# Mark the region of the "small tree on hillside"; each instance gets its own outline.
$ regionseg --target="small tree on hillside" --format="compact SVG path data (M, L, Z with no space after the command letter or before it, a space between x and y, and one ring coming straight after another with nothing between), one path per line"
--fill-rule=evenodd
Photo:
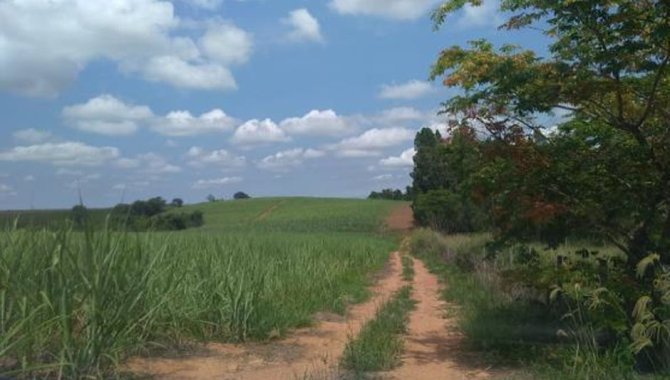
M214 195L210 194L206 197L207 201L212 203L217 201L216 197Z
M171 206L176 207L178 208L183 206L184 203L182 199L178 198L174 198L171 203Z
M243 199L247 199L252 198L247 194L246 193L239 191L241 192L236 192L233 197L234 199L239 200Z

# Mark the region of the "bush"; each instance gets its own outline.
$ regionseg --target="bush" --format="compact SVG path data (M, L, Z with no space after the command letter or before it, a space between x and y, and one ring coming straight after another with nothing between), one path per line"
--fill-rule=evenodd
M233 197L236 200L247 199L252 198L247 194L246 193L239 191L241 192L236 192Z

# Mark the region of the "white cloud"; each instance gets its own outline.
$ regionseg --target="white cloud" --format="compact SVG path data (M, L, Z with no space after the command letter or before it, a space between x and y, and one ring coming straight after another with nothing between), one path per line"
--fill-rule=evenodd
M143 73L147 80L158 81L184 88L227 90L236 88L235 82L226 63L219 62L200 51L192 36L197 36L199 27L189 29L181 28L185 23L176 16L173 3L161 0L119 0L97 1L87 0L29 1L9 0L0 2L0 88L30 96L54 96L76 79L79 73L92 61L105 60L115 63L125 73ZM200 5L215 5L218 1L204 0L192 0Z
M252 54L253 46L253 37L247 32L231 24L211 25L199 41L199 43L205 55L215 61L225 65L238 64L242 64L247 62Z
M225 132L233 129L237 121L233 118L225 114L225 112L219 109L214 109L195 118L189 111L173 111L169 113L164 117L154 120L152 128L155 132L163 135L175 137L186 136L191 136L208 133L221 132Z
M18 141L27 143L32 144L36 144L44 142L50 139L52 136L51 132L30 128L28 129L20 130L13 132L13 137Z
M226 185L231 184L239 183L243 181L243 178L239 177L222 177L224 178L210 179L202 179L198 180L191 186L195 189L204 189L222 186Z
M398 156L391 156L380 160L379 164L386 167L411 167L414 165L413 158L416 153L413 147L404 151Z
M148 120L154 116L150 108L146 106L138 106L127 104L120 100L108 94L103 94L89 100L86 103L69 106L64 108L62 113L67 123L77 129L88 132L111 136L129 135L135 133L139 127L139 123Z
M61 143L48 143L26 146L21 146L15 147L8 151L0 152L0 161L10 161L14 162L23 161L28 161L44 163L50 163L57 166L98 166L117 158L120 154L118 149L114 147L98 147L92 146L79 142L63 142Z
M291 140L280 127L270 119L261 120L252 119L237 128L232 138L232 142L246 145L279 142L285 142Z
M313 135L336 136L345 134L350 132L354 129L353 125L342 117L338 115L331 109L322 111L318 110L313 110L301 117L287 118L280 123L280 128L290 134L309 135Z
M176 87L190 88L204 90L232 90L237 89L237 84L232 74L228 68L219 64L205 63L191 63L176 56L159 56L151 59L146 65L143 70L146 78L150 81L168 83Z
M412 20L423 16L437 4L441 0L331 0L329 4L331 8L341 14L354 15L368 15L400 20Z
M485 1L479 6L474 6L468 3L463 8L461 18L457 21L457 26L463 28L492 27L496 27L503 22L501 16L498 12L499 5L499 1L489 0L491 1Z
M199 147L191 147L187 153L187 157L190 158L189 165L196 167L202 167L208 165L216 165L214 166L229 168L242 167L246 165L246 158L242 156L237 156L228 151L221 149L222 150L207 151Z
M310 13L306 8L300 8L302 9L297 9L290 12L288 17L282 20L283 23L291 28L287 36L289 40L298 42L302 41L317 42L324 43L324 38L321 32L319 21L313 16Z
M381 129L375 128L369 130L358 136L345 139L336 144L329 146L330 149L336 151L337 154L344 157L366 157L377 156L381 154L381 150L398 145L414 138L414 131L403 128L387 128Z
M382 87L379 96L385 99L395 99L408 100L420 98L434 92L434 88L429 82L416 80L412 80L402 84L382 85Z
M36 177L32 175L28 175L23 178L24 181L29 182L35 181Z
M276 171L284 171L294 167L301 166L305 160L323 157L326 153L320 150L296 148L290 150L282 151L264 158L259 162L257 166L262 169Z

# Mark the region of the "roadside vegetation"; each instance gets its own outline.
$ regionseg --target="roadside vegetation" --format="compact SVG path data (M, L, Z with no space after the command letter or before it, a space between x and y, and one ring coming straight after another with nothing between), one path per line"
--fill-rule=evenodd
M412 286L404 286L392 298L379 308L374 318L364 326L358 336L351 337L345 348L341 361L342 367L357 374L389 370L399 365L404 345L404 335L407 331L407 326L410 312L414 309L415 301L411 299Z
M403 266L402 275L404 280L407 281L412 281L414 277L415 272L414 269L414 263L412 257L406 254L402 256L402 268Z
M159 348L165 349L209 341L234 342L279 338L291 328L309 325L315 312L322 311L344 313L346 305L366 299L371 274L382 268L396 239L380 232L383 221L393 202L344 200L322 200L326 209L338 205L349 213L348 219L329 218L319 206L319 199L308 200L314 207L301 207L302 199L289 199L255 200L242 201L249 209L238 208L235 201L203 205L205 217L212 220L214 226L233 226L245 219L242 229L195 229L174 233L158 232L142 233L89 229L80 232L67 228L41 231L6 229L0 235L0 373L11 376L80 378L111 376L123 359L136 354L149 354ZM281 204L266 218L254 224L261 210Z
M443 131L425 128L416 135L412 193L416 222L451 236L441 237L425 230L417 234L413 252L428 261L435 270L448 277L447 296L463 305L463 328L474 347L516 363L542 362L545 371L535 377L592 378L629 378L641 374L666 375L670 372L670 147L667 109L670 105L670 8L660 1L535 1L513 0L500 2L499 7L509 17L500 30L540 33L549 41L545 56L513 45L497 46L483 39L442 50L430 74L459 93L442 104L448 125ZM468 5L481 5L481 1L444 0L432 16L437 30L450 20L448 16Z

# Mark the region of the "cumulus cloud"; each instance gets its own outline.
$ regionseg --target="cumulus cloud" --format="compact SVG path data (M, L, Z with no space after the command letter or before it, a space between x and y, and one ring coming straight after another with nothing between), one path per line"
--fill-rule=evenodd
M198 32L180 30L182 23L176 15L172 2L157 0L120 0L98 1L83 0L29 1L10 0L0 2L0 57L0 89L31 96L54 96L76 79L79 73L91 62L97 60L107 60L117 64L124 73L139 73L147 79L185 88L227 90L237 88L228 66L240 60L219 60L207 49L196 44L192 36ZM193 0L202 5L218 3L217 1ZM240 45L232 45L231 49L238 50Z
M199 41L201 47L204 54L213 60L225 65L238 64L246 63L251 55L253 48L253 39L252 35L232 24L226 23L223 24L210 26Z
M205 90L222 90L237 89L237 84L232 74L228 68L217 64L205 63L192 63L175 56L160 56L150 59L143 70L146 78L150 81L167 83L177 87L181 87Z
M34 144L42 143L51 139L52 135L49 131L38 130L33 128L18 130L13 133L13 136L17 141L25 143Z
M237 128L232 138L232 142L244 145L262 144L276 142L285 142L291 140L280 127L270 119L261 120L253 119L246 122Z
M276 171L284 171L292 168L301 166L305 160L322 157L326 154L321 150L297 148L294 149L282 151L264 158L259 162L257 166L262 169Z
M62 114L68 124L77 129L88 132L111 136L129 135L135 133L139 127L139 123L147 120L153 117L153 113L148 106L138 106L127 104L120 100L108 94L104 94L89 100L85 103L69 106L64 108Z
M163 135L175 137L200 135L201 134L219 132L224 132L232 130L237 122L235 119L225 114L225 112L219 109L215 109L197 117L193 116L189 111L173 111L169 113L164 117L154 120L152 130Z
M353 125L342 117L337 115L335 111L330 110L313 110L301 117L287 118L280 123L280 128L290 134L305 135L312 135L335 136L346 134L350 132L354 129Z
M246 158L243 156L237 156L230 152L224 149L218 150L208 151L202 148L193 146L189 150L186 155L189 159L189 165L196 167L201 167L209 165L228 168L242 167L246 165Z
M392 147L405 142L414 138L414 131L409 129L393 127L381 129L375 128L369 130L358 136L345 139L336 144L330 146L330 149L336 151L337 154L344 157L367 157L380 155L382 150L386 148Z
M321 32L319 21L313 16L310 13L306 8L300 8L302 9L297 9L290 12L288 17L282 20L283 23L291 28L287 35L288 39L297 42L305 41L310 42L324 42L324 38Z
M350 15L367 15L399 20L413 20L423 16L437 4L440 0L331 0L329 4L332 9L341 14Z
M6 151L0 153L0 161L9 161L14 162L25 161L45 163L50 163L57 166L99 166L119 157L120 155L119 150L114 147L98 147L92 146L79 142L62 142L60 143L46 143L27 146L18 146Z
M243 178L239 177L222 177L224 178L208 179L202 179L198 180L191 186L195 189L205 189L222 186L226 185L231 184L239 183L243 181Z
M410 100L422 97L434 92L434 88L429 82L416 80L412 80L408 82L400 84L383 85L379 94L380 97L384 99L391 99Z
M404 151L398 156L391 156L380 160L379 165L387 167L398 167L396 168L405 167L411 167L414 165L413 158L416 153L413 147Z

